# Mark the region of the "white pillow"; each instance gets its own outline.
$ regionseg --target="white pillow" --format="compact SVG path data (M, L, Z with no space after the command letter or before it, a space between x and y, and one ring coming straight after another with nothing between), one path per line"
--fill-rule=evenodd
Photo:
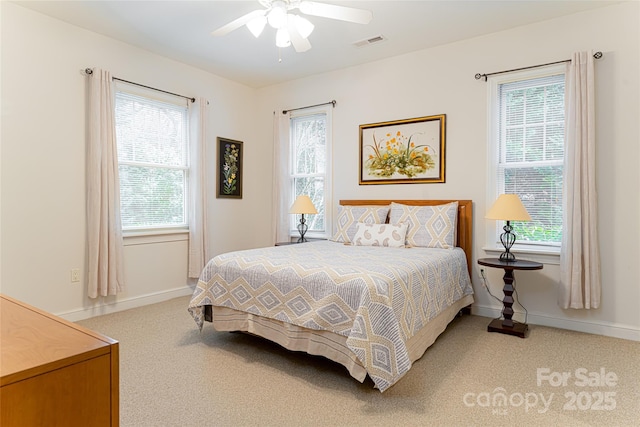
M356 232L352 243L358 246L374 246L397 247L404 247L407 229L407 224L400 224L396 225L386 224L373 224L357 223Z
M336 223L337 223L336 232L330 240L337 242L341 242L348 243L352 242L356 232L357 223L360 222L370 224L385 224L390 207L389 205L381 206L368 206L340 206L340 208Z
M455 247L456 238L458 201L451 203L433 206L413 206L391 203L390 224L405 223L408 225L405 245L410 246L440 248L451 248Z

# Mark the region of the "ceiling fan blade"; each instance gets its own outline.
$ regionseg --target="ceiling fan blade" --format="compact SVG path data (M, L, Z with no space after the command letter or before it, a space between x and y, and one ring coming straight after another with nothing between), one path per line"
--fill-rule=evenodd
M311 44L307 38L303 38L300 34L294 23L293 19L289 19L287 29L289 34L290 40L296 52L300 53L308 50L311 48Z
M305 1L300 2L299 7L300 11L308 15L323 17L362 24L368 24L371 20L373 16L372 12L368 10L335 5L310 1Z
M251 20L266 14L267 10L256 10L240 17L233 21L223 26L212 32L212 36L223 36L237 29L251 21Z

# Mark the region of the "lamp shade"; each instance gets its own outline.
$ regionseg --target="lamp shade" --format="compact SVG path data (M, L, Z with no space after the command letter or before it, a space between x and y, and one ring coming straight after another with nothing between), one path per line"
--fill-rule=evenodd
M516 221L528 221L532 219L517 194L502 194L496 201L486 214L484 218L497 220Z
M285 28L281 28L277 30L276 35L276 46L282 48L290 46L291 44L289 32Z
M309 196L305 195L299 195L291 207L289 213L294 214L316 214L318 213Z
M276 29L280 29L287 25L287 8L285 2L280 0L277 0L272 3L271 10L267 15L267 19L270 26Z
M314 29L314 25L308 20L298 15L294 15L293 18L295 27L302 38L307 38L311 34Z
M247 27L250 31L256 38L259 37L263 30L267 22L267 18L264 16L259 16L249 21L246 25Z

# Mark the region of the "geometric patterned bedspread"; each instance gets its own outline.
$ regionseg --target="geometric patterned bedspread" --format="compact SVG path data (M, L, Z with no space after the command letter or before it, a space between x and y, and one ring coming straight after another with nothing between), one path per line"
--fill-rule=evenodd
M426 248L397 248L370 246L352 246L330 241L316 241L301 244L254 249L221 254L212 259L203 270L188 308L198 326L202 329L204 318L204 305L223 306L315 330L327 330L347 337L346 342L381 392L400 379L412 367L405 343L430 320L462 297L473 293L467 268L465 254L460 248L450 249Z

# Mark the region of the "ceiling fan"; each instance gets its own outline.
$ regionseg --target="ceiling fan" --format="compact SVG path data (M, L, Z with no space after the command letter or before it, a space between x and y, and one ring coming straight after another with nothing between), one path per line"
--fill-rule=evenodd
M329 4L304 0L257 0L266 9L259 9L242 16L212 32L212 36L223 36L245 25L257 39L267 23L276 30L276 46L281 47L287 47L293 45L296 52L305 52L311 48L311 44L307 38L314 29L314 25L304 17L289 12L298 9L302 14L328 18L367 25L372 20L372 12L367 10Z

